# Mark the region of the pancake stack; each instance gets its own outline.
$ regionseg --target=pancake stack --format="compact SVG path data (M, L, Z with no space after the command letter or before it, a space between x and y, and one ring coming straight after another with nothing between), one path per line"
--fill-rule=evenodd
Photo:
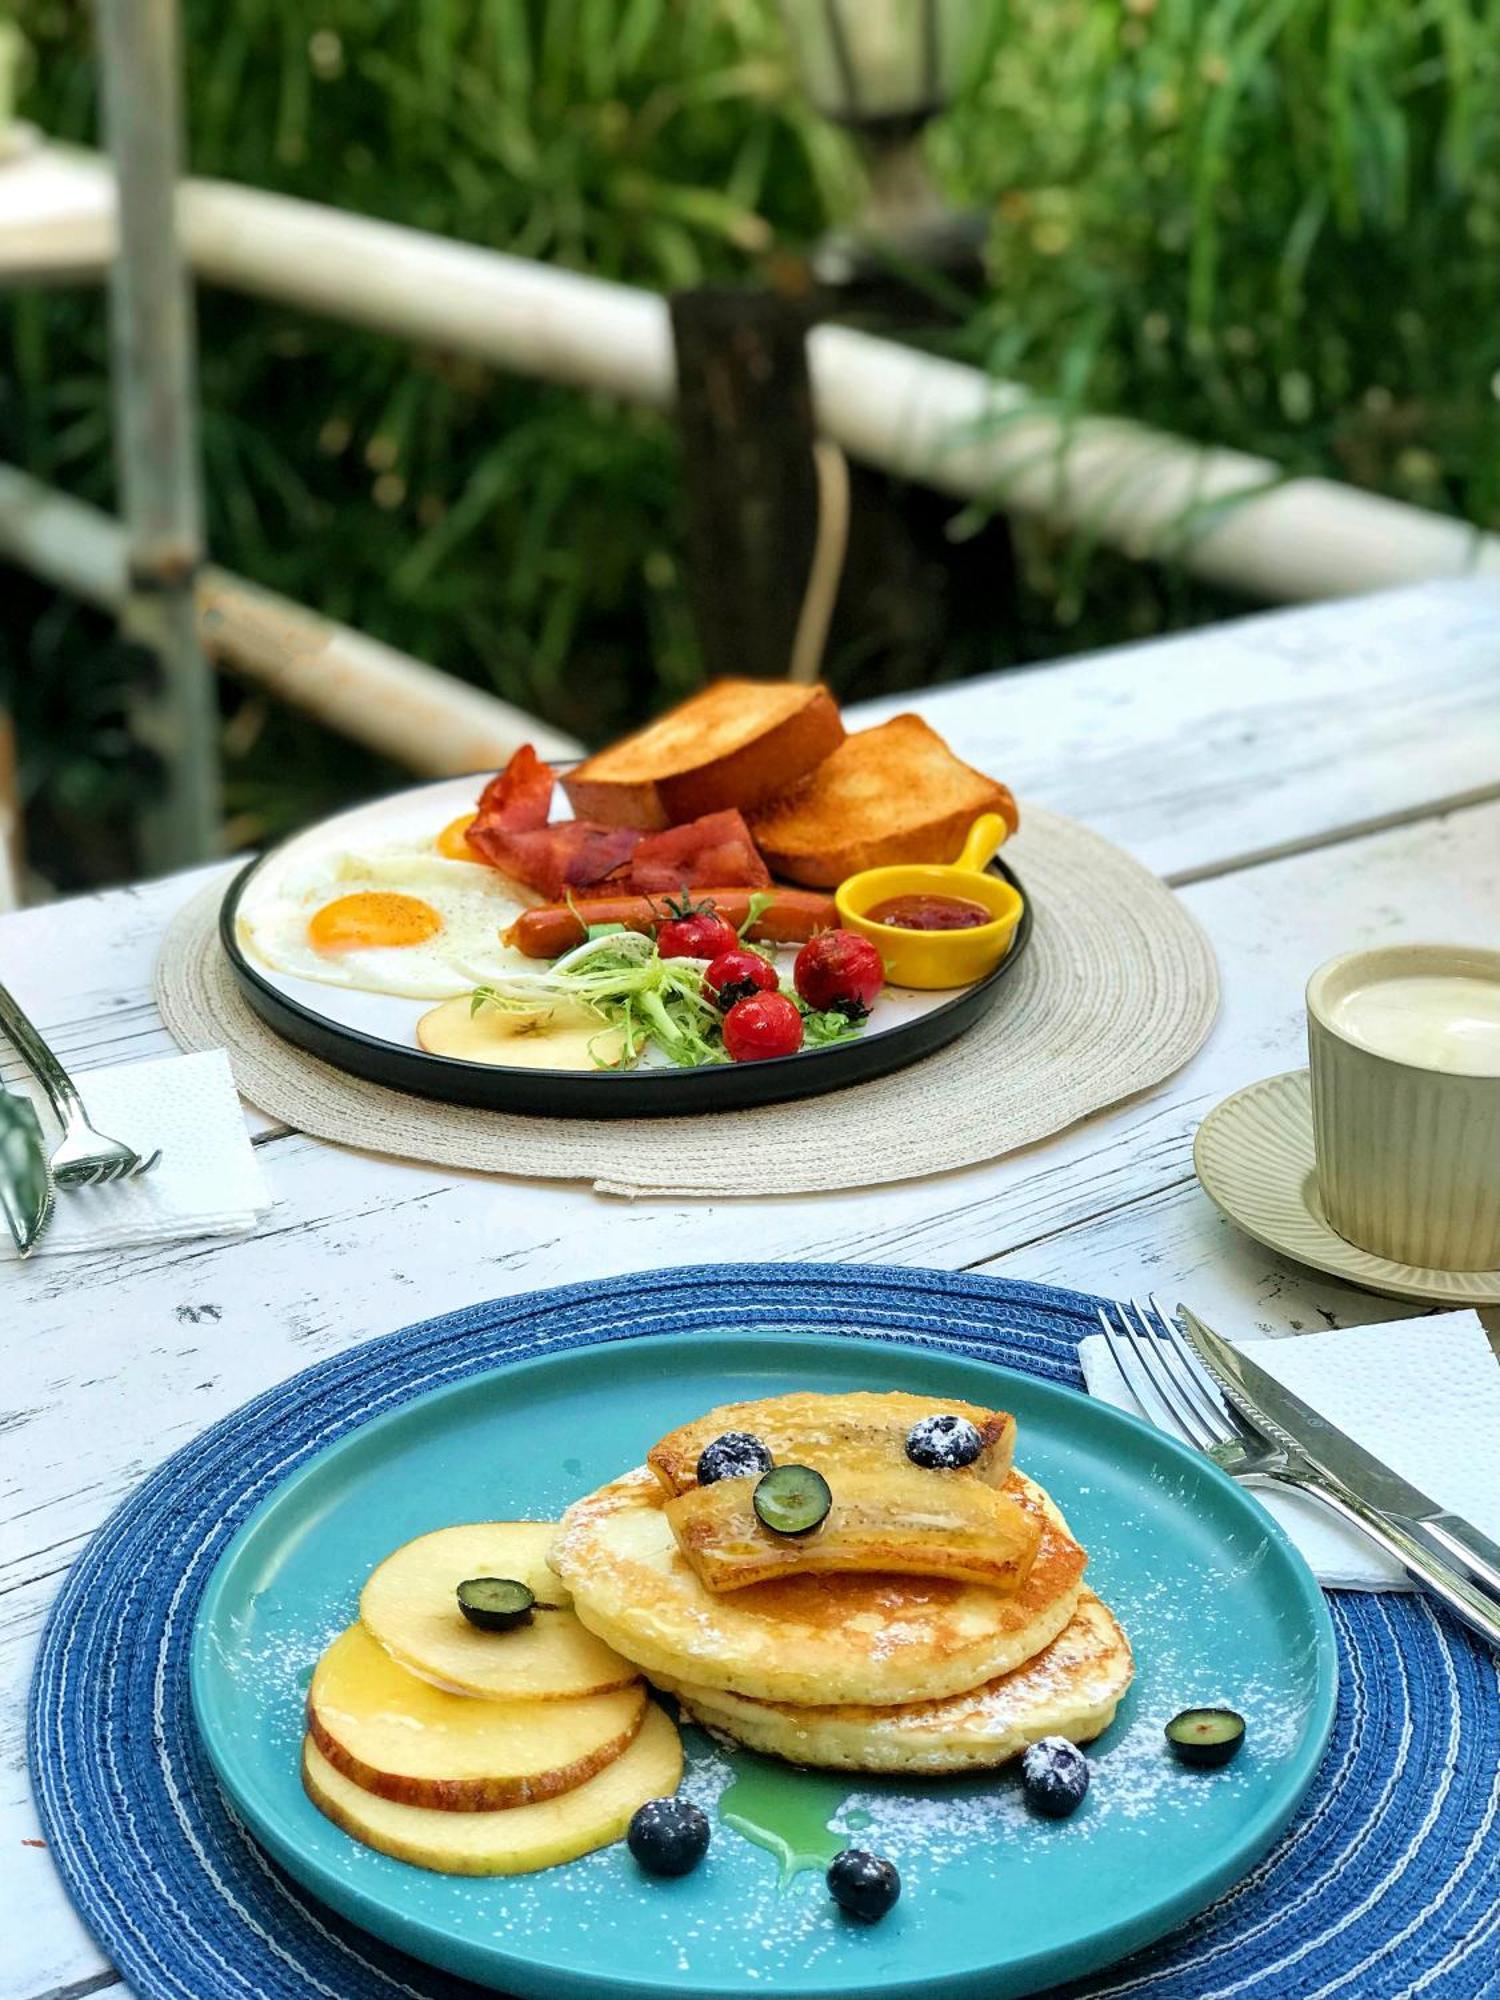
M724 1406L661 1439L644 1465L575 1503L564 1516L549 1562L568 1587L577 1619L717 1736L806 1767L931 1776L997 1767L1048 1735L1086 1743L1108 1726L1133 1674L1130 1646L1110 1612L1083 1583L1087 1558L1047 1493L1014 1468L1015 1423L1007 1413L901 1394L801 1395ZM807 1535L776 1534L756 1517L753 1474L698 1482L702 1450L725 1433L746 1433L765 1445L776 1465L807 1465L826 1479L832 1502L824 1522ZM963 1466L921 1466L906 1451L913 1424L938 1416L958 1416L980 1433L981 1451Z

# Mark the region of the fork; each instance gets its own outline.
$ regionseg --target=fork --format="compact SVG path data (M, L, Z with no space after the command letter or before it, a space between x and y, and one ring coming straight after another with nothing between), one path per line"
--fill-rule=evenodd
M1310 1495L1396 1559L1410 1577L1492 1645L1500 1648L1500 1604L1405 1530L1299 1454L1263 1434L1225 1400L1173 1321L1153 1295L1148 1309L1137 1300L1116 1309L1118 1325L1102 1306L1097 1314L1114 1363L1149 1421L1203 1453L1237 1482L1292 1488Z
M132 1148L99 1132L90 1122L80 1094L66 1070L8 990L0 984L0 1024L44 1090L62 1126L64 1136L49 1160L50 1179L57 1188L70 1189L109 1183L150 1172L161 1158L159 1149L144 1158Z

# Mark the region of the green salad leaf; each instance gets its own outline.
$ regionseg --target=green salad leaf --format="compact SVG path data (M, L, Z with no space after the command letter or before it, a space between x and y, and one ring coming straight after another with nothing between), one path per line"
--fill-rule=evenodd
M811 1010L802 1006L804 1035L804 1046L817 1047L857 1038L863 1029L864 1019L852 1021L842 1012L835 1010Z
M674 1063L686 1067L725 1062L717 1011L702 991L703 968L691 960L662 959L651 936L615 928L590 937L542 971L512 973L475 991L473 1009L488 1005L520 1010L563 999L596 1012L603 1026L623 1031L625 1065L635 1065L648 1044L655 1044Z
M738 929L738 934L741 944L756 948L750 943L748 934L768 907L775 901L774 896L765 891L756 891L751 894L747 907L747 915Z
M490 1006L519 1012L562 1002L593 1012L604 1030L618 1030L624 1038L623 1067L634 1066L651 1045L680 1067L727 1063L719 1011L703 992L704 967L695 960L661 957L653 937L614 926L599 926L582 942L544 969L508 974L474 990L471 1011ZM810 1011L798 1000L803 1015L805 1046L818 1047L853 1038L863 1027L838 1012Z

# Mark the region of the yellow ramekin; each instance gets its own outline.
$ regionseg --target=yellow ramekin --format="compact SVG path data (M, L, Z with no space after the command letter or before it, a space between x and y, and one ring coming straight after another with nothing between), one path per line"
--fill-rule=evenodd
M945 989L968 985L990 973L1008 952L1024 906L1020 893L1001 877L984 871L1008 834L1007 823L997 814L985 814L974 821L961 851L952 864L903 864L864 870L841 883L834 896L841 923L877 946L891 984L920 989ZM933 895L953 897L981 905L991 912L991 921L966 929L941 932L911 930L870 920L863 912L884 901L903 895Z

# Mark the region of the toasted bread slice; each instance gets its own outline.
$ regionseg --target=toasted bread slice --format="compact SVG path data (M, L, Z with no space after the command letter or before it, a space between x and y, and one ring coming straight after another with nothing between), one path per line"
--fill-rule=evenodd
M954 861L976 816L998 811L1014 831L1019 818L1009 789L960 761L934 730L915 714L901 714L880 726L848 736L803 784L747 814L752 833L774 876L807 886L832 887L865 868L903 863Z
M641 730L587 759L561 780L576 816L611 826L655 830L733 807L745 812L806 778L845 738L838 709L825 687L723 678Z

